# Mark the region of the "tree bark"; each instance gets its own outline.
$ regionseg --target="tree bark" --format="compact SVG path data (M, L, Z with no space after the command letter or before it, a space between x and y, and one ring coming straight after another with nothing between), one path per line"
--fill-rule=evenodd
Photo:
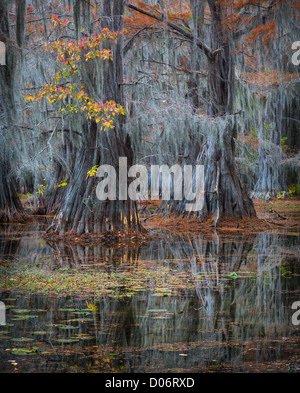
M24 211L18 196L12 170L13 165L12 161L13 153L13 138L10 137L13 135L13 122L15 111L14 86L14 82L17 60L17 53L10 38L8 12L8 2L3 0L0 4L0 40L6 44L6 65L0 65L0 112L4 120L0 130L0 222L16 222L23 221L27 216ZM18 8L18 26L23 23L22 21L25 17L25 13L21 16ZM20 40L19 44L23 44L22 35L22 29L17 28L18 38ZM25 2L22 0L23 6L25 6Z
M10 157L8 153L4 143L1 147L0 152L0 223L19 222L24 220L26 216L17 193L14 179L11 173ZM2 143L1 138L0 137L1 145Z
M256 215L253 203L239 178L235 161L235 146L236 130L234 120L228 118L233 114L234 70L234 60L233 58L230 37L225 35L222 21L224 17L224 8L214 0L208 0L209 5L212 17L211 36L211 45L212 51L222 48L224 49L215 56L208 58L209 67L208 84L210 103L208 110L209 115L214 116L222 116L228 119L225 123L223 130L221 130L217 139L217 141L214 135L209 136L207 157L205 165L205 190L207 194L206 201L208 214L213 214L216 224L223 217L234 217L238 219L242 219L246 217L251 217ZM217 175L219 171L219 180Z
M119 117L115 128L101 134L102 156L102 163L111 165L115 168L117 173L119 172L119 157L126 157L128 168L132 165L134 160L130 136L125 129L125 125L126 117ZM112 230L128 230L129 228L143 232L144 230L141 224L137 208L137 203L127 198L126 201L119 200L113 201L108 200L102 204L102 214L101 231ZM104 79L104 100L112 100L124 106L123 85L123 39L120 37L114 49L114 57L113 62L106 62L104 66L103 81ZM119 31L123 29L124 1L113 0L113 2L109 0L104 0L103 5L103 14L102 27L115 31ZM117 191L119 186L119 180L117 177Z
M208 76L208 87L209 103L207 111L211 121L211 129L208 133L206 144L201 146L206 149L204 160L195 162L198 165L204 163L205 189L205 201L203 210L193 214L204 219L212 215L216 224L224 217L231 217L239 219L256 215L253 203L240 179L235 162L235 139L237 134L233 116L234 64L230 39L224 32L223 26L224 8L214 0L208 0L211 13L211 52L207 57L209 71ZM185 214L185 201L178 203L171 203L176 213ZM221 130L218 126L214 131L214 123L223 124ZM201 18L201 15L194 15L194 19ZM194 2L193 12L200 8L195 6ZM199 159L204 154L198 154Z
M122 201L118 200L114 201L99 201L96 196L97 178L87 178L87 172L96 165L103 164L109 164L113 166L118 174L119 157L127 157L128 165L132 165L133 159L130 137L125 131L124 120L121 115L116 121L114 129L101 132L97 130L97 125L94 121L86 122L82 137L81 146L77 151L75 160L74 169L61 204L50 228L62 235L67 233L81 235L85 233L93 233L97 234L115 230L127 231L131 229L139 231L143 231L138 214L136 202L130 200ZM123 73L122 42L120 38L113 47L113 61L105 61L103 65L103 81L102 102L112 100L122 105L123 101L122 89ZM102 8L102 28L106 27L115 31L123 30L124 1L112 1L104 0Z

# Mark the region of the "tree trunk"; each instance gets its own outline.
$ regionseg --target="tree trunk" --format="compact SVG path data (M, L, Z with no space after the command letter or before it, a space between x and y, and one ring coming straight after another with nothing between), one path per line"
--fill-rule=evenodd
M17 222L23 221L27 217L24 211L17 193L14 179L11 175L10 159L6 149L5 144L1 140L4 138L0 138L1 148L0 149L0 223ZM1 129L0 134L1 136Z
M52 177L51 182L47 190L47 194L45 198L46 214L51 214L56 213L59 206L64 198L64 195L66 191L66 186L57 187L64 179L68 184L70 181L71 174L74 168L74 162L76 162L76 156L73 150L75 150L71 140L70 134L70 130L63 130L64 134L63 138L64 144L62 147L63 155L63 161L60 157L53 157L53 173Z
M159 15L153 14L133 5L127 5L132 9L160 21L166 21L167 26L186 37L193 42L191 65L196 65L194 58L196 46L206 55L209 69L208 82L209 105L207 111L211 121L208 125L209 129L206 144L207 148L205 162L205 189L206 195L204 209L194 215L206 217L212 214L215 218L215 223L224 216L234 217L239 219L256 215L253 203L242 184L239 178L234 158L235 149L234 142L236 135L234 123L230 118L233 112L234 66L230 38L224 30L224 19L226 7L221 5L221 2L214 0L208 0L211 16L211 45L209 49L198 36L199 30L197 23L202 18L203 8L198 0L192 0L191 5L194 28L193 35L168 20L166 14ZM196 108L199 103L193 75L189 83L189 91L187 95ZM184 214L185 200L178 202L171 200L170 204L177 213ZM223 122L224 126L216 135L210 131L217 122ZM203 150L203 145L199 143Z
M115 168L117 173L119 172L119 157L126 157L128 168L133 164L133 152L131 146L131 139L125 128L125 117L120 116L114 129L105 132L101 134L102 156L102 163L111 165ZM126 201L119 200L113 201L108 200L102 204L102 214L101 231L112 230L127 230L130 228L139 231L144 231L141 225L137 208L137 203L127 198ZM122 85L123 79L123 51L122 38L119 38L117 44L114 49L114 57L113 62L105 62L104 67L103 79L104 81L104 100L113 100L119 104L124 105L123 89ZM113 2L109 0L104 0L103 5L103 16L102 27L115 31L119 31L123 29L124 1L113 0ZM117 191L119 186L119 180L117 177Z
M193 165L204 164L205 192L204 206L202 211L193 213L195 217L205 218L212 216L216 224L224 217L231 217L239 219L256 215L253 203L240 180L235 161L235 146L236 130L232 114L233 110L234 65L230 40L224 33L222 23L224 9L214 0L209 0L209 4L212 18L211 25L211 54L207 56L209 72L208 77L208 83L209 103L207 111L210 118L208 124L209 130L206 142L201 144L201 151L196 154L192 148ZM185 207L187 202L184 198L181 202L172 201L171 206L176 213L186 215ZM194 15L197 10L202 10L193 0L193 18L195 22L202 15Z
M66 233L81 235L85 233L93 233L97 234L114 230L128 231L130 229L143 231L139 218L136 202L130 200L122 201L118 200L114 201L99 201L96 197L97 178L87 178L87 172L98 163L112 165L118 174L119 157L127 157L129 167L133 162L130 137L124 130L124 120L120 116L112 130L99 132L96 124L93 120L89 125L86 121L80 148L76 154L74 170L72 174L61 204L50 228L62 235ZM103 65L103 83L104 89L102 96L102 101L112 100L122 105L123 101L121 86L123 79L122 40L120 38L113 48L113 61L105 61ZM103 3L102 28L106 27L115 31L120 31L123 27L123 18L124 8L123 1L111 1L105 0Z
M263 199L268 200L272 197L284 192L286 197L289 197L287 182L287 169L283 164L286 155L282 146L282 137L284 133L283 123L283 118L287 117L285 114L284 102L281 91L273 94L269 99L269 101L264 118L260 113L259 116L259 127L258 132L259 146L258 150L259 158L259 163L258 178L251 196L257 199Z
M216 223L224 217L233 217L239 219L256 215L253 203L242 184L239 178L235 161L235 147L234 138L236 138L236 130L233 117L233 102L234 80L234 65L230 37L225 35L222 24L224 9L214 0L208 0L209 5L212 17L211 30L211 48L212 52L219 51L219 53L208 57L209 72L208 77L209 104L208 113L212 117L212 124L219 119L224 125L216 128L216 133L210 132L208 139L208 148L205 161L205 190L206 194L204 210L202 215L213 215Z
M259 152L259 162L258 179L251 195L254 199L263 199L268 200L272 197L284 191L287 198L289 196L288 189L285 181L287 176L284 176L284 170L283 166L280 167L276 162L274 166L270 161L268 155L262 146L260 145L258 150ZM279 151L278 156L282 153ZM277 148L280 150L280 147Z
M6 43L6 65L0 65L0 112L1 116L4 120L0 130L0 222L16 222L23 221L27 216L24 211L17 193L12 171L13 141L11 137L13 132L13 122L15 111L14 88L14 82L17 60L17 55L16 50L10 40L8 13L8 1L1 1L0 6L0 40ZM23 30L18 27L23 24L22 20L26 15L20 15L20 11L18 8L18 20L17 33L20 45L23 43L22 38ZM23 7L25 6L25 2L22 0Z
M228 125L224 126L224 130L220 131L220 139L218 143L214 140L210 140L207 155L205 162L205 189L206 195L203 215L212 215L216 224L224 217L230 217L239 219L243 219L247 217L251 217L256 215L253 203L242 184L237 171L234 154L233 131L234 127L229 120Z

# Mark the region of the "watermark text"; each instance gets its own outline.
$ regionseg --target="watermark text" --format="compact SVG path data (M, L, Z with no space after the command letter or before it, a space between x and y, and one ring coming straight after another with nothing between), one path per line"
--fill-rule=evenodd
M179 201L186 200L185 211L198 211L202 210L204 203L204 165L185 165L182 167L177 164L170 167L167 165L152 165L148 168L143 165L134 165L127 169L127 157L120 157L118 174L113 166L109 165L102 165L98 168L96 176L102 179L97 186L96 191L97 198L102 201L109 200L125 200L130 199L133 201L146 200L150 197L151 200L157 200L161 199L167 201L171 199ZM128 181L130 177L135 179Z

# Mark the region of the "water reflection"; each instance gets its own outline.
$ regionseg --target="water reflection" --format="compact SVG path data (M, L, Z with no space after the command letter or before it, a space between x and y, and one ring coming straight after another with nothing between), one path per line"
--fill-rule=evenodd
M262 233L246 235L205 237L199 234L176 237L168 237L133 248L84 247L79 245L47 244L37 237L23 236L12 247L7 239L0 242L0 253L3 259L13 255L15 261L26 266L39 266L46 271L54 271L66 267L79 271L107 271L111 273L122 270L134 272L139 266L150 269L165 267L175 274L185 276L190 283L173 296L163 296L149 287L128 298L73 296L68 297L32 295L24 295L2 291L0 299L7 304L7 326L0 327L0 360L1 370L13 372L15 367L20 371L64 372L69 371L122 371L127 372L198 371L299 371L299 327L291 325L292 303L300 299L299 288L299 237Z

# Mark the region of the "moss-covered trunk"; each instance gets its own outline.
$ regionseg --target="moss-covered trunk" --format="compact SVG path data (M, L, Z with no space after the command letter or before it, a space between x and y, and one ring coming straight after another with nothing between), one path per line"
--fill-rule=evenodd
M115 121L115 128L107 131L98 131L96 122L85 123L80 148L76 151L74 169L62 201L50 228L62 235L67 233L81 235L85 233L92 233L97 234L113 230L126 230L131 229L142 231L143 229L140 223L136 202L129 200L124 201L116 200L99 201L96 196L96 187L99 181L96 177L88 178L87 173L90 169L99 164L112 165L118 174L119 157L127 157L128 166L132 165L133 159L130 137L125 130L125 119L123 115ZM123 104L122 86L123 76L122 41L120 37L118 42L113 45L113 61L104 61L103 66L103 90L101 94L103 102L112 100L119 104ZM117 32L123 29L123 20L124 6L123 1L106 1L102 5L102 14L101 18L102 28L106 27Z
M115 168L117 173L119 172L119 157L126 157L128 168L132 165L134 160L130 136L126 130L125 125L126 117L120 116L114 129L101 134L102 156L102 163L111 165ZM126 201L119 200L113 201L108 200L101 205L102 211L102 217L101 230L105 231L108 229L119 230L126 230L129 228L140 231L143 231L140 221L137 209L137 203L127 198ZM113 62L105 62L103 77L104 83L104 100L112 100L124 106L123 85L123 39L120 37L114 49L114 57ZM117 31L123 30L124 1L113 1L105 0L103 3L103 14L102 27ZM119 184L119 180L117 176L117 191Z
M240 219L247 217L255 216L255 211L253 203L248 194L239 177L235 161L235 146L236 130L233 113L234 71L234 59L232 53L230 38L224 32L222 21L224 17L224 9L214 0L208 0L209 5L212 17L211 32L211 48L213 55L208 57L209 72L208 77L209 104L208 113L212 118L212 122L218 121L218 117L225 120L222 127L218 130L217 134L211 133L208 139L208 148L205 163L205 179L206 205L204 211L205 214L212 214L216 222L223 217L234 217Z
M16 191L13 168L14 147L14 139L13 137L15 128L13 121L16 109L15 106L15 75L17 64L17 49L11 39L9 29L8 8L9 2L4 0L0 2L0 40L6 44L6 65L0 65L0 115L1 119L0 130L0 222L15 222L22 221L26 216ZM25 1L22 0L17 10L17 24L16 33L19 46L23 44L25 9Z

